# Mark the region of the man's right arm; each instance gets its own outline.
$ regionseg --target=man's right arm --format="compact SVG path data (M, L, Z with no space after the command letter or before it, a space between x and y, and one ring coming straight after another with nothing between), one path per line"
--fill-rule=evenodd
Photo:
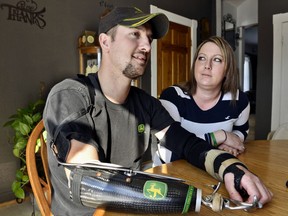
M89 162L87 161L99 160L97 149L93 146L89 144L84 143L74 139L72 139L71 142L70 146L71 146L70 150L68 153L66 162L69 163L85 163L85 161ZM68 180L69 180L70 172L72 172L68 169L65 169L66 175Z

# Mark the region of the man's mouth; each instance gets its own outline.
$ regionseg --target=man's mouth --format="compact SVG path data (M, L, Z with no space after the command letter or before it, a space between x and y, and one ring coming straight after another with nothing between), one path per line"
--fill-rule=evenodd
M137 60L138 62L142 63L146 63L147 59L145 55L138 54L134 54L136 55L133 55L133 58Z

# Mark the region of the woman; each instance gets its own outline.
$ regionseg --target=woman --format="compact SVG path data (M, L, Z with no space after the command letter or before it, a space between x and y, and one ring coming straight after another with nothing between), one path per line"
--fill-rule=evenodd
M213 36L201 43L196 52L192 67L191 76L191 80L185 83L170 87L163 91L160 97L161 102L175 120L181 122L182 127L202 138L208 141L214 146L220 149L228 151L236 156L244 151L244 143L249 131L249 121L250 105L246 94L239 90L238 72L236 67L236 63L233 51L227 41L220 37ZM170 159L175 160L172 155Z

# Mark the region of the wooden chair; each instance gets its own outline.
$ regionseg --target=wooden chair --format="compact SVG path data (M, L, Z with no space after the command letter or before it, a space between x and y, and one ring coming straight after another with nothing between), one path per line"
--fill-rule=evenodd
M49 172L48 165L47 152L46 143L43 137L44 124L42 119L36 126L32 132L29 138L26 148L26 162L28 174L33 193L39 208L42 216L52 216L51 208L51 189L52 187L49 178ZM40 138L41 146L40 152L46 180L41 179L39 176L36 164L36 160L35 149L37 142L37 138ZM105 213L105 209L99 208L94 212L93 216L109 216Z
M48 164L46 143L43 137L44 125L42 119L36 126L32 132L29 138L26 148L26 161L28 174L33 193L41 213L44 216L52 215L51 208L50 209L51 203L51 184L49 178ZM45 179L40 178L38 172L36 164L36 160L35 149L37 142L37 138L40 138L41 146L40 153L43 167L45 175Z

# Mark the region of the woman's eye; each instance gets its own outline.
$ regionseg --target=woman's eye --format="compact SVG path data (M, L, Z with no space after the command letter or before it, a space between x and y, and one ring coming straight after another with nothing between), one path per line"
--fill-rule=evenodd
M221 64L222 60L221 58L214 58L215 63L216 62L220 62Z
M202 56L198 56L198 60L200 61L204 61L205 59L206 58Z

